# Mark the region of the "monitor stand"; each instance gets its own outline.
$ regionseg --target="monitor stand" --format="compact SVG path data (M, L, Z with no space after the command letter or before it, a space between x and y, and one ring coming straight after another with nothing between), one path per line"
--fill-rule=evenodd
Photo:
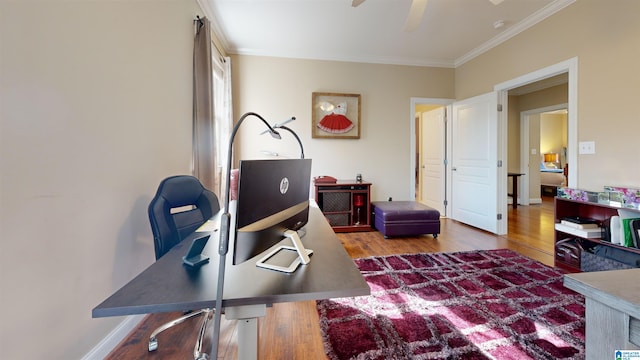
M286 230L284 236L290 239L294 246L289 246L281 245L276 247L256 262L256 266L272 270L288 273L294 272L300 264L307 265L310 261L309 255L313 254L313 250L309 249L305 249L297 232L292 230ZM298 256L287 266L270 263L267 262L281 252L289 251L288 252L296 251Z

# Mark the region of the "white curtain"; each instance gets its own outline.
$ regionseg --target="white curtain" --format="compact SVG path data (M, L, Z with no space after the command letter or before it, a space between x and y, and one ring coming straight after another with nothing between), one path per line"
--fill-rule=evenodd
M225 183L228 169L225 169L228 152L228 142L230 137L233 124L231 77L231 62L229 57L222 57L221 55L213 57L213 65L214 107L214 129L215 127L214 136L215 152L216 156L215 161L216 164L215 175L216 186L215 190L219 195L220 200L223 201L224 197L222 194L226 194Z

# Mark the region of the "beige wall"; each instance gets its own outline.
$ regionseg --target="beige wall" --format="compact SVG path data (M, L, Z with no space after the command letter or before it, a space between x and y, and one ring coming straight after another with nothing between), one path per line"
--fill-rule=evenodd
M91 309L154 261L153 242L147 216L147 206L161 179L168 175L190 172L191 144L193 19L199 12L194 0L96 1L40 1L0 3L0 28L2 61L0 65L0 232L0 359L79 359L100 342L123 318L91 319Z
M237 119L244 111L257 111L275 122L295 114L299 120L292 126L302 136L309 157L314 158L313 175L329 174L341 178L353 178L357 172L374 183L373 192L376 200L389 198L407 199L409 195L409 179L412 167L409 163L409 102L411 97L449 98L463 99L491 91L495 85L574 57L578 57L578 141L596 141L596 155L579 155L578 186L590 189L599 189L604 185L637 186L640 181L640 168L631 166L639 158L640 150L634 143L633 134L638 132L640 124L633 100L639 94L635 84L640 80L634 60L640 57L640 25L635 16L640 10L640 2L632 0L617 0L605 3L595 0L580 0L548 19L490 51L455 69L454 88L448 81L452 79L450 69L443 69L239 56L233 56L235 110ZM342 140L312 139L310 131L310 100L313 91L362 93L362 138L358 140ZM246 139L239 147L243 158L264 157L259 150L276 150L284 155L296 156L295 145L284 143L266 145L266 140ZM510 121L508 150L511 158L519 148L519 141L511 141L512 136L519 138L519 126ZM520 102L517 120L521 111L539 106L546 101L532 96ZM566 86L554 88L566 97ZM257 123L254 131L242 129L242 135L260 130ZM509 168L518 164L509 161Z
M640 168L637 164L640 158L640 148L637 144L637 135L640 131L640 114L635 105L640 94L637 85L640 81L640 73L637 69L637 60L640 56L640 22L637 17L640 12L640 1L632 0L579 0L558 13L512 39L456 69L456 98L460 99L492 91L494 85L574 57L578 57L578 141L596 141L596 155L578 155L578 187L598 191L605 185L614 185L636 187L640 186Z
M372 195L374 200L385 200L389 197L399 200L409 200L410 188L410 177L413 167L410 160L411 97L449 98L453 96L453 69L381 65L341 62L302 60L245 56L233 56L232 60L235 113L236 120L246 111L257 112L273 123L296 115L297 120L289 124L301 137L307 157L313 159L312 176L331 175L340 179L355 179L356 173L361 173L365 181L373 182ZM361 139L312 139L311 134L311 100L313 92L361 93ZM248 119L243 123L236 148L240 159L265 158L260 150L275 151L285 156L296 157L300 153L294 139L285 133L282 141L275 141L264 135L258 136L263 126L257 121Z
M563 155L563 147L567 147L567 119L566 114L558 114L554 113L552 114L542 114L540 120L540 154L550 153L554 153L558 154L562 165L566 164Z

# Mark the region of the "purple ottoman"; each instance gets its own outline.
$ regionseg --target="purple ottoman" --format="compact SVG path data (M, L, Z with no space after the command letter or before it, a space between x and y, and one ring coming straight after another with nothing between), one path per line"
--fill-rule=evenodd
M374 217L374 225L376 229L382 233L385 238L393 236L413 236L423 234L432 234L435 239L440 232L440 214L438 210L429 207L418 202L410 201L380 201L378 202L372 202L372 209Z

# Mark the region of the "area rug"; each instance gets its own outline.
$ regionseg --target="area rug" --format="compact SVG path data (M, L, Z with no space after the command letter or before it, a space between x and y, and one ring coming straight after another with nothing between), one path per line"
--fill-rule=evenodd
M562 286L562 273L510 250L496 250L449 253L411 254L355 259L356 264L371 288L371 295L318 301L317 306L326 355L332 359L584 359L585 322L584 297Z

